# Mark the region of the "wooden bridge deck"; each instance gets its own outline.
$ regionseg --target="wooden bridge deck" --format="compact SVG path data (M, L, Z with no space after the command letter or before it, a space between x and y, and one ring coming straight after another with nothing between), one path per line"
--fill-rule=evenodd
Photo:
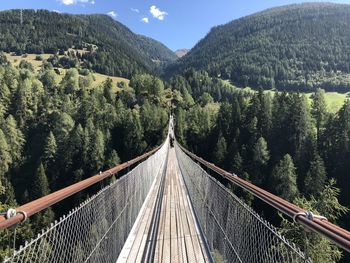
M192 209L178 164L174 148L170 148L165 175L159 175L151 189L119 257L117 263L134 262L162 262L166 263L171 262L177 263L184 262L209 262L209 258L195 221Z

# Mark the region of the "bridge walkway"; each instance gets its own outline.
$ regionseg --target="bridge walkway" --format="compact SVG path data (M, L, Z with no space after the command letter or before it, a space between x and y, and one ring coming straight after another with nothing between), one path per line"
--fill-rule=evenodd
M210 262L204 243L202 239L196 222L188 195L179 167L174 148L170 147L166 167L164 172L158 175L151 189L124 246L118 259L117 263L140 262L172 262L176 263L185 262Z

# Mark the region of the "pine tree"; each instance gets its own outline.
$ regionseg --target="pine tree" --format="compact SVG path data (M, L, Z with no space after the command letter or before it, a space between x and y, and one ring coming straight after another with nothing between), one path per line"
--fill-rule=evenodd
M203 107L207 105L208 104L213 102L213 98L212 97L209 93L205 92L198 98L198 103Z
M272 124L272 106L270 93L265 94L260 88L258 95L259 101L260 101L261 109L258 113L257 115L258 119L258 129L259 135L268 138L270 135Z
M231 126L232 114L233 109L232 108L230 104L226 102L225 102L221 104L217 119L217 126L218 130L222 133L222 135L225 139L229 139L232 132Z
M232 109L232 111L231 118L232 116L231 123L231 128L234 132L231 134L235 137L237 137L237 132L236 134L237 129L239 129L241 125L242 116L240 115L242 114L241 107L237 98L238 97L234 97L231 105Z
M300 247L307 249L307 255L310 256L313 262L324 263L338 263L342 256L341 250L330 241L324 237L316 233L305 233L305 229L298 223L294 222L282 217L283 221L282 220L281 230L284 235ZM324 216L333 223L343 215L349 211L349 209L341 205L338 200L340 189L335 187L335 182L332 178L325 186L321 192L316 197L312 196L308 199L301 197L294 199L294 204L300 207L315 214Z
M292 95L291 114L291 135L290 140L292 143L292 151L295 161L296 159L297 164L304 163L307 161L307 154L309 153L310 147L309 143L313 138L313 130L311 117L310 110L306 96L303 94L302 96L296 95Z
M226 157L227 151L227 146L225 138L220 134L213 154L214 154L213 158L216 165L220 166L224 166L225 163L224 162Z
M252 179L251 177L252 182L258 185L262 185L262 184L265 180L265 175L266 169L265 169L270 158L269 149L268 151L267 143L263 137L260 137L255 144L253 148L253 156L252 173L251 171Z
M70 132L74 127L75 123L73 119L68 113L64 112L62 113L55 113L53 119L53 132L55 135L55 139L59 142L64 142L67 138Z
M56 155L57 149L57 145L56 140L54 134L50 131L45 144L43 158L44 163L46 164L51 161L54 161Z
M285 91L281 93L276 93L273 98L272 121L272 130L269 139L271 152L271 156L274 162L280 160L286 152L291 152L291 146L290 139L291 127L290 129L291 123L290 98ZM285 139L288 138L288 140Z
M79 74L76 68L72 68L68 70L67 69L66 73L61 82L61 84L64 88L65 89L65 93L69 94L73 93L78 90L79 90Z
M14 189L10 181L5 177L1 179L0 184L3 188L2 191L0 189L0 205L1 203L14 207L17 205L15 195Z
M316 197L317 195L323 191L327 177L326 175L326 171L324 163L321 157L316 153L315 156L310 165L310 167L304 182L305 188L304 192L306 196L310 196L312 195Z
M128 112L127 115L125 119L124 128L124 138L123 140L124 150L127 155L125 159L129 159L139 154L144 150L146 146L144 141L143 138L144 132L141 123L139 115L135 112Z
M90 87L91 87L92 84L94 80L94 76L89 72L87 75L83 76L80 75L78 79L79 87L81 89L86 89Z
M7 85L2 81L0 81L0 116L2 116L5 112L9 111L8 110L11 99L11 93Z
M243 172L243 160L239 152L237 152L234 156L231 162L230 166L231 166L230 170L234 171L232 172L240 176Z
M32 88L32 82L30 79L26 78L19 83L18 87L14 96L15 100L14 105L15 118L18 122L18 126L22 129L23 128L25 128L27 122L34 117L33 110L34 106L35 108L34 101L34 97L33 99L34 94Z
M311 113L316 122L317 140L318 141L320 134L321 130L324 126L324 123L326 118L327 110L327 106L325 98L325 94L324 90L320 89L317 89L313 96L312 104Z
M250 177L248 173L244 171L243 166L243 160L239 152L237 152L229 164L230 168L231 171L241 178L247 181L249 181ZM253 201L254 197L252 194L247 191L244 190L240 187L232 183L229 183L228 188L236 195L245 201L246 204L251 205L252 201Z
M145 140L148 145L159 145L165 136L164 132L167 125L168 120L167 113L162 109L153 104L150 104L147 99L143 105L142 104L140 115L141 124L143 128Z
M257 166L262 166L266 165L270 158L269 151L267 145L267 143L263 137L260 137L254 146L253 151L253 160Z
M89 155L89 161L90 159L89 166L92 172L97 172L101 170L103 168L105 159L105 142L104 135L98 128L92 136L92 138L91 145Z
M47 69L49 70L45 70L41 76L40 81L41 79L41 81L47 90L48 89L50 92L53 91L57 84L57 74L51 69Z
M276 194L285 199L289 201L293 201L297 197L299 193L297 186L297 176L295 171L296 169L294 166L293 161L290 155L286 154L283 158L275 167L272 172L273 186L273 190Z
M50 192L48 180L45 171L44 167L42 163L40 163L37 169L33 180L33 184L30 191L31 191L31 196L34 200L41 197L49 194ZM51 208L48 208L38 214L35 214L32 219L34 227L35 230L38 231L49 225L53 220L54 218L54 214Z
M331 122L330 131L330 136L333 140L330 140L330 145L328 154L328 158L333 161L331 163L334 168L333 172L331 169L332 174L336 179L340 187L342 185L341 198L346 206L350 207L350 192L347 187L349 182L350 158L350 100L347 100L342 107L338 112L334 122Z
M156 77L152 77L152 83L149 88L150 89L150 93L156 98L160 98L162 94L164 91L164 84L162 80Z
M350 100L346 100L344 104L340 110L338 111L336 124L337 126L336 133L336 146L337 150L336 150L340 156L339 157L345 153L350 150Z
M109 156L106 162L105 167L108 169L112 168L120 164L121 162L121 161L116 150L113 149L109 155Z
M103 92L104 96L106 99L108 103L112 103L115 99L115 95L113 91L113 83L112 79L108 78L107 79L103 84Z
M19 128L18 129L16 121L12 115L9 115L6 119L4 130L6 134L7 138L6 137L11 153L13 162L19 162L22 156L22 149L25 142L25 139L23 134Z
M46 195L50 193L50 191L47 176L46 176L44 167L42 163L40 163L35 173L35 175L33 179L33 184L31 188L31 197L34 199L36 199Z
M6 138L2 130L0 128L0 179L2 178L9 169L10 165L12 162L10 148L6 140Z
M194 100L190 93L189 93L187 89L184 89L183 94L183 107L186 109L188 109L194 105Z

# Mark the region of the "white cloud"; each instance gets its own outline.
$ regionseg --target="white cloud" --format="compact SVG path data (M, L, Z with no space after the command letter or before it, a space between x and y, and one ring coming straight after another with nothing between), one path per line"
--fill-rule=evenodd
M145 17L140 20L145 23L149 23L149 18L147 17Z
M131 8L131 11L138 13L140 12L140 10L136 8Z
M61 0L59 1L65 5L70 5L75 3L77 1L75 0Z
M95 4L95 0L56 0L59 2L65 5L71 5L79 3L84 4Z
M57 13L61 13L61 11L57 10L52 10L52 11Z
M107 13L108 15L114 18L115 18L119 15L114 11L111 11Z
M150 7L150 10L149 10L153 17L159 20L164 20L165 16L169 14L168 13L164 11L162 11L157 7L154 5Z

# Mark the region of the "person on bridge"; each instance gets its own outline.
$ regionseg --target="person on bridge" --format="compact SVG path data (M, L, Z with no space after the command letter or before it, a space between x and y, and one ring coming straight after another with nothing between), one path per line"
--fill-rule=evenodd
M169 146L174 147L174 136L172 132L169 134L170 144L171 145Z

